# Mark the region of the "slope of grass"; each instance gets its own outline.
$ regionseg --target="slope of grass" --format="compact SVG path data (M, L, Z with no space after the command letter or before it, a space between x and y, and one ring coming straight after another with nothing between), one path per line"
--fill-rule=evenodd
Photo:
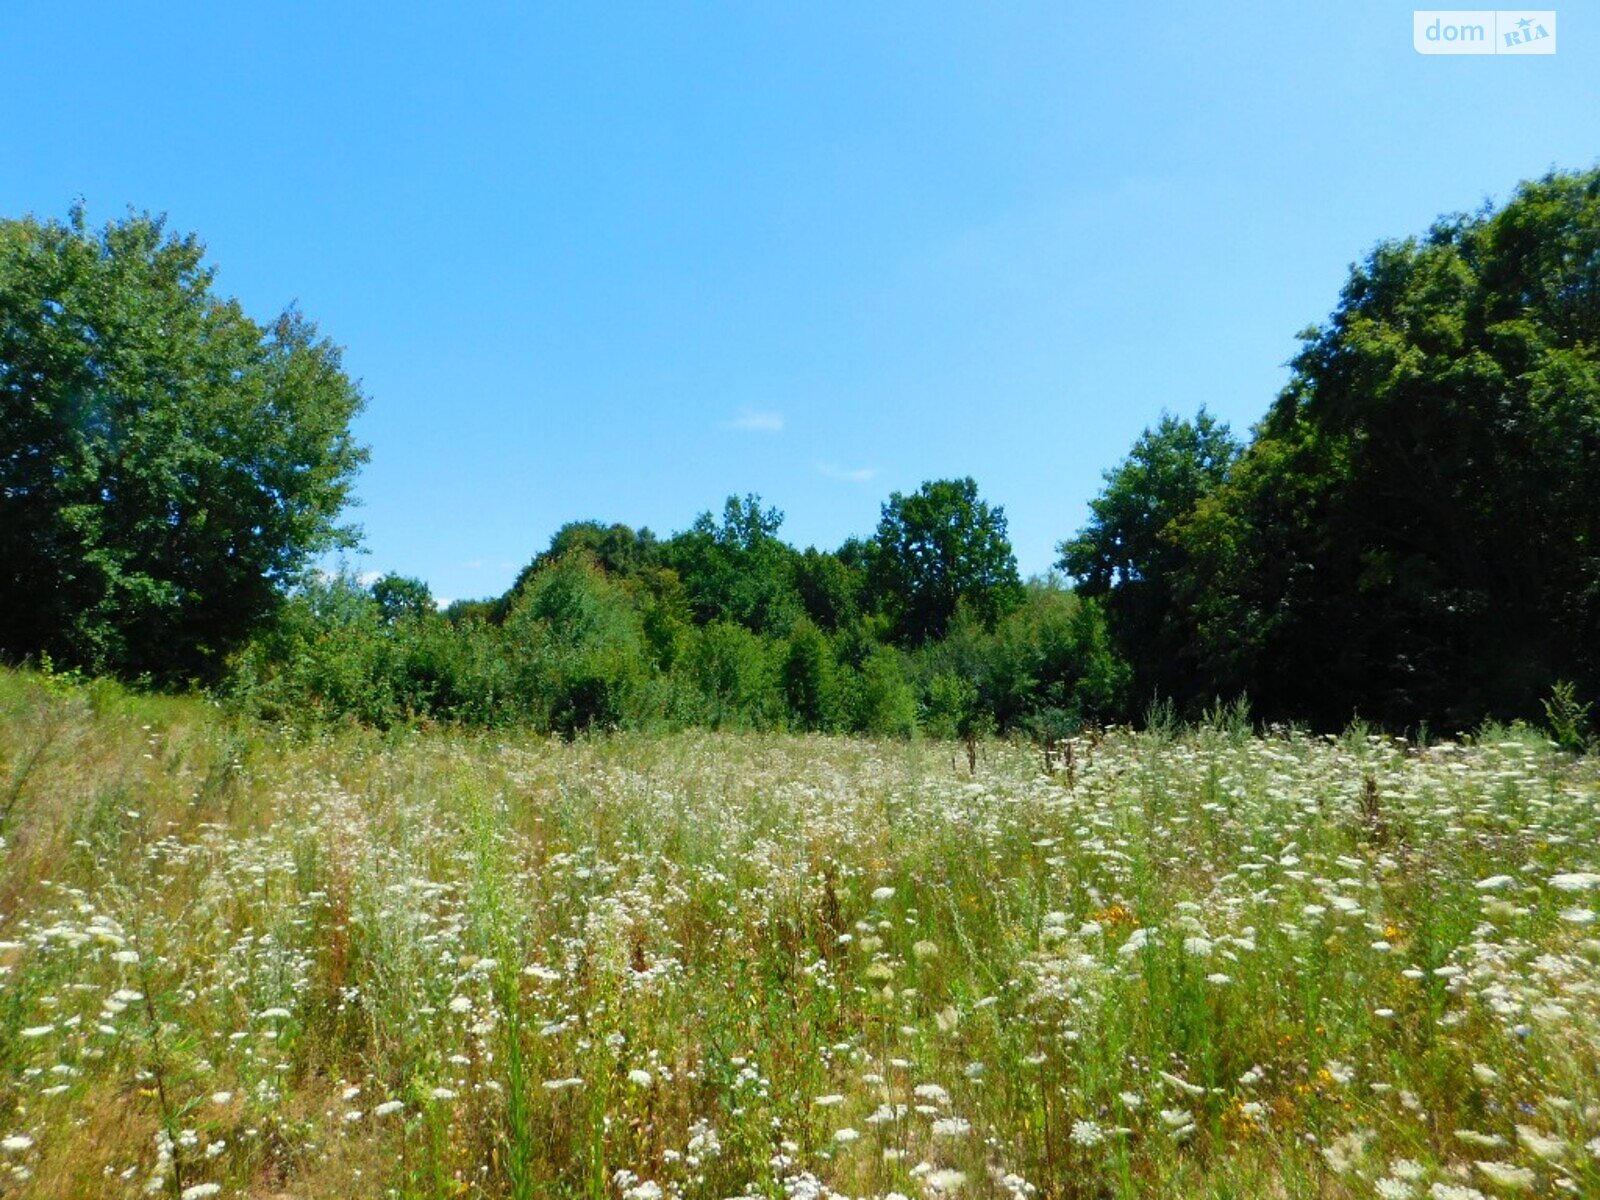
M384 737L355 728L295 742L228 719L206 704L4 672L0 688L0 1193L35 1196L558 1197L766 1196L1353 1197L1600 1194L1600 769L1516 730L1423 751L1373 736L1256 738L1220 726L1175 736L1118 732L1074 745L1071 766L1048 775L1033 750L989 744L972 779L944 744L698 734L564 742L450 732Z

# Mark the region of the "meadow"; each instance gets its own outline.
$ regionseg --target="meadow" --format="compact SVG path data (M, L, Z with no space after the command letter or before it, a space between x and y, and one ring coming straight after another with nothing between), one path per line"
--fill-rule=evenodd
M139 695L114 686L6 671L0 685L0 1194L35 1197L589 1197L1438 1197L1600 1194L1600 761L1556 750L1539 730L1514 725L1420 745L1354 728L1337 737L1253 728L1235 711L1193 728L1114 729L1068 742L1049 760L1026 742L983 742L970 773L965 751L945 742L697 732L560 739L500 732L339 730L294 736L230 716L205 700Z

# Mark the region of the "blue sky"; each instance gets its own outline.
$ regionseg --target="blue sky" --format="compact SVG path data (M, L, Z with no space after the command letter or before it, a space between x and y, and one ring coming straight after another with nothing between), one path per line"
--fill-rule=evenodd
M420 575L444 598L496 594L563 521L590 516L673 532L729 494L756 491L787 512L786 537L824 547L872 530L888 493L967 473L1006 511L1023 571L1047 570L1057 542L1081 525L1102 473L1163 410L1188 414L1203 404L1245 430L1281 387L1297 331L1327 315L1349 264L1381 238L1420 231L1440 212L1469 209L1552 167L1591 167L1600 157L1600 18L1593 3L1561 8L1555 57L1421 57L1412 49L1412 7L1390 3L1058 5L435 5L237 5L189 4L8 4L0 15L9 73L0 215L60 216L81 195L97 220L148 207L205 239L223 290L263 320L293 300L339 344L371 400L357 430L373 454L358 488L368 551L354 567Z

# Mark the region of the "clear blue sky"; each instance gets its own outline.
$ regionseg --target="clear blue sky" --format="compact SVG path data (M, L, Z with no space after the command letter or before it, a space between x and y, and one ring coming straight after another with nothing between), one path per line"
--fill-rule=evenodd
M1437 213L1472 208L1552 166L1589 167L1600 157L1600 7L1561 6L1555 57L1422 57L1412 49L1412 6L1373 2L1090 5L484 5L200 4L6 4L0 18L8 77L0 214L59 216L81 195L97 220L148 207L206 240L223 290L264 320L293 299L340 345L371 400L358 429L373 455L358 488L368 551L354 567L417 574L445 598L496 594L564 520L593 516L673 532L730 493L756 491L786 511L789 540L826 546L873 529L884 497L930 478L970 474L1007 512L1022 569L1045 571L1110 466L1164 409L1186 414L1204 404L1242 430L1259 418L1282 383L1297 331L1327 315L1349 264L1380 238L1421 231Z

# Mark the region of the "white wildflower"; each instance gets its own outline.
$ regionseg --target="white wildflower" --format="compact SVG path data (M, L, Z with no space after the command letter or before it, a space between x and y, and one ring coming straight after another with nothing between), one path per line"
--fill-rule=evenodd
M1562 891L1571 892L1588 891L1600 886L1600 873L1590 872L1556 874L1549 881L1551 886Z
M1538 1178L1532 1170L1509 1163L1493 1161L1478 1161L1474 1164L1491 1182L1504 1189L1514 1191L1530 1190Z
M1106 1136L1103 1127L1091 1120L1074 1120L1069 1140L1082 1147L1092 1147L1102 1142Z
M1546 1135L1532 1126L1520 1124L1516 1128L1519 1140L1528 1151L1540 1159L1551 1162L1559 1161L1566 1154L1567 1146L1563 1139Z

